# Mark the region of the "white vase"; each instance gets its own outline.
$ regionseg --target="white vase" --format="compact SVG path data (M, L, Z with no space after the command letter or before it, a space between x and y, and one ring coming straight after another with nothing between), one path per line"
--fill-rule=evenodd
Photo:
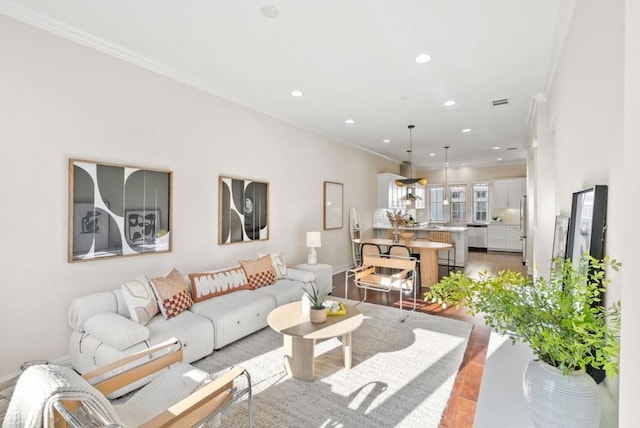
M586 428L591 427L596 428L600 426L602 407L601 396L596 383L590 376L583 371L577 371L565 376L561 371L541 361L531 361L525 370L523 377L523 387L525 397L534 425L540 428L552 428L557 427L568 428L575 427Z

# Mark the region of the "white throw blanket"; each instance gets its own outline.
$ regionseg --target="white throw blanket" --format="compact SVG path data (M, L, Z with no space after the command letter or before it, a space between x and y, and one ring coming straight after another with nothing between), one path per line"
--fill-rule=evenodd
M30 367L22 374L18 380L3 423L3 428L16 427L36 428L53 426L53 403L62 400L76 400L81 401L101 418L121 426L120 420L106 397L70 368L53 365L36 365Z

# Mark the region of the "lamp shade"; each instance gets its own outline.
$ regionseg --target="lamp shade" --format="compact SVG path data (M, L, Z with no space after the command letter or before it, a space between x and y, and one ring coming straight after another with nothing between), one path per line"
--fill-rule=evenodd
M307 232L306 239L306 247L311 248L320 248L321 246L321 232L313 231L311 232Z

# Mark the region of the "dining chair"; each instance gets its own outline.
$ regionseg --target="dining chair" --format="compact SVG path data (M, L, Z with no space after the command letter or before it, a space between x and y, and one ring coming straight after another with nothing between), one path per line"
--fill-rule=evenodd
M370 243L362 243L360 249L360 264L362 264L362 261L365 255L378 255L382 254L382 250L381 249L378 245Z
M398 244L394 244L389 247L388 254L391 256L401 257L408 258L414 258L419 266L419 260L420 254L412 254L411 248L406 245ZM417 288L420 289L420 270L418 266L415 271L415 283Z

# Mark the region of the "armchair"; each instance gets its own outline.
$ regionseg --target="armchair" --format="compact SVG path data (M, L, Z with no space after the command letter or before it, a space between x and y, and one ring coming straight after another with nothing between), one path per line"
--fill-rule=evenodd
M182 362L182 345L177 339L173 339L81 376L68 367L49 365L36 365L29 368L19 378L5 418L4 426L46 427L68 426L77 427L91 425L162 427L200 426L211 420L228 405L247 395L250 427L252 423L252 396L250 375L238 365L214 380L205 372ZM131 383L152 375L159 371L163 371L144 387L134 392L132 397L123 403L112 403L104 396ZM246 382L240 382L243 376Z
M400 321L403 322L407 318L403 316L403 296L413 293L413 312L416 308L416 259L413 257L406 257L394 255L363 255L363 261L362 266L347 271L345 278L345 299L347 295L349 281L353 280L355 286L365 290L363 301L367 298L367 290L373 290L388 293L392 291L399 291L400 303Z

